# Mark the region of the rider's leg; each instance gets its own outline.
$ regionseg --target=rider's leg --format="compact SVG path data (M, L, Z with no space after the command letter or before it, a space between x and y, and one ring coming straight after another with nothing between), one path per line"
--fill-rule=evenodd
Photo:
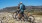
M18 14L18 19L20 19L21 21L22 16L21 12L22 13L20 10Z
M24 17L24 12L22 12L22 16Z
M22 20L24 20L24 12L21 12L22 16Z
M20 14L17 15L17 20L20 20Z
M22 11L18 10L18 18L21 19L21 12Z

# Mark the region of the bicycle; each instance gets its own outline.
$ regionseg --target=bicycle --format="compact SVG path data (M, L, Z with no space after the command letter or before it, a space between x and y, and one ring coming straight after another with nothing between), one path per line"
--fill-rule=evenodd
M25 14L24 15L24 21L29 21L30 23L34 23L35 18L33 18L35 17L31 15L29 16ZM18 19L18 12L17 10L13 16L13 18ZM21 17L21 19L22 19L22 18Z

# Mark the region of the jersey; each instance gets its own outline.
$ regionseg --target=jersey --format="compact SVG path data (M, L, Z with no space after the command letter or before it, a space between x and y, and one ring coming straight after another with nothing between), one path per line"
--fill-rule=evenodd
M23 4L20 4L20 8L21 12L24 12L24 9Z

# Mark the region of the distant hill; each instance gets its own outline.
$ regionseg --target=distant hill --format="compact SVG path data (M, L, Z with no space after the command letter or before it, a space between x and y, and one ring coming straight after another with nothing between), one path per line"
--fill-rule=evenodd
M0 12L7 11L8 12L17 10L18 6L14 6L12 7L8 7L4 8L1 10L0 11ZM38 10L42 10L42 6L26 6L26 9L29 10L36 10L34 9Z

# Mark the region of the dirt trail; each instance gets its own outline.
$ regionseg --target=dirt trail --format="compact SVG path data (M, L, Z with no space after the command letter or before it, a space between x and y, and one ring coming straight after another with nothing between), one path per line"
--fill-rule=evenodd
M31 22L26 22L22 21L22 22L21 21L17 21L13 18L11 13L0 13L0 23L1 23L2 20L2 23L25 23L29 23ZM38 23L42 23L42 15L33 15L35 18L35 22Z

